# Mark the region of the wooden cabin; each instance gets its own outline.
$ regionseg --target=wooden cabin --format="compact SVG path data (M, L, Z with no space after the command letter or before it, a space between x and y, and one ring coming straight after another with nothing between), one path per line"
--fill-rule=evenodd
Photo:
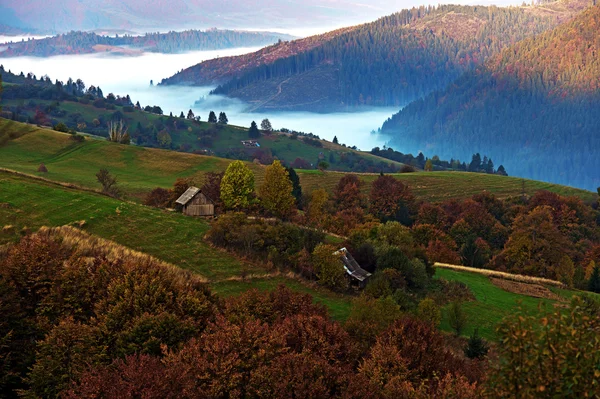
M360 266L350 253L346 248L342 248L334 253L334 254L339 256L344 266L347 275L350 280L350 283L356 282L360 288L365 288L368 278L372 275L370 273L360 267Z
M196 187L189 187L176 201L176 205L181 209L182 213L188 216L199 216L210 217L214 216L214 204L212 200L202 193L200 189Z

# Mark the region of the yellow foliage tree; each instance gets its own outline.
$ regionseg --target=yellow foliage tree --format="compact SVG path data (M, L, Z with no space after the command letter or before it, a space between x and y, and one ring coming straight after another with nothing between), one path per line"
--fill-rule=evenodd
M254 174L243 162L238 160L231 163L228 167L221 181L220 196L223 203L227 209L242 209L247 207L251 204L254 191Z
M294 210L295 199L292 194L293 186L286 169L281 164L279 160L275 160L272 164L266 168L264 183L260 186L259 195L263 207L269 212L275 216L281 218L287 218L293 214Z
M342 289L347 287L347 283L343 266L339 256L334 255L336 248L327 244L319 244L314 250L312 256L312 260L315 273L319 279L319 283L333 289Z
M321 189L314 190L311 194L311 199L308 205L307 213L307 217L310 224L318 227L322 227L324 223L326 215L326 209L329 198L328 194L326 190L321 188Z

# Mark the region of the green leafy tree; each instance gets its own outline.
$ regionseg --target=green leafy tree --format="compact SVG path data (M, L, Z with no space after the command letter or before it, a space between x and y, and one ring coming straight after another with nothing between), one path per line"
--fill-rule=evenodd
M461 303L459 301L455 301L450 304L448 311L448 320L451 327L455 331L456 336L460 336L467 324L467 316L463 308Z
M209 124L210 123L217 123L217 117L214 111L210 111L208 119Z
M56 131L67 133L69 132L69 128L62 122L61 122L57 124L52 128Z
M273 130L271 122L270 123L269 119L263 119L261 123L261 130L263 130L265 132L270 132Z
M246 208L252 203L254 195L254 173L246 166L244 162L238 160L231 163L228 167L221 181L220 194L221 199L224 205L228 209L242 209Z
M286 218L292 215L294 209L295 199L292 194L293 190L293 186L286 169L281 165L280 161L276 160L266 168L264 181L259 190L259 197L264 208L272 214L280 218Z
M249 137L255 139L260 137L260 132L255 121L252 121L251 125L248 132Z
M158 144L163 148L170 148L172 143L172 139L170 135L166 129L164 129L159 132L158 132L156 136Z
M329 163L325 161L320 161L317 166L319 170L324 171L330 167Z

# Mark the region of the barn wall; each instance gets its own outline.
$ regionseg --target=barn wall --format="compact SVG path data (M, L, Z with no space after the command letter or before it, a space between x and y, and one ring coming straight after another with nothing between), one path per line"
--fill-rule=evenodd
M191 204L186 206L183 210L183 214L190 216L214 216L214 204L199 205Z

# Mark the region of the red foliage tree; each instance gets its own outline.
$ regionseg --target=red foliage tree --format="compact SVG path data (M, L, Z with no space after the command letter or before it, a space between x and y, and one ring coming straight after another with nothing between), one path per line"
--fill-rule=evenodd
M371 213L382 221L395 220L408 224L410 223L411 215L414 210L414 197L409 188L400 181L391 176L380 176L373 182L370 194L370 207Z

